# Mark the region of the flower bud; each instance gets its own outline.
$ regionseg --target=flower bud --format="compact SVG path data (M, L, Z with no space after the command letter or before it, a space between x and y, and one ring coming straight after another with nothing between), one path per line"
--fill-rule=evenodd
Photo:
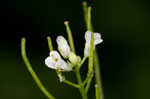
M68 58L69 55L71 51L70 52L70 47L66 40L63 36L58 36L56 39L56 41L58 45L58 49L63 57L66 58Z
M81 58L73 53L72 51L69 55L69 61L74 65L75 65L81 61Z

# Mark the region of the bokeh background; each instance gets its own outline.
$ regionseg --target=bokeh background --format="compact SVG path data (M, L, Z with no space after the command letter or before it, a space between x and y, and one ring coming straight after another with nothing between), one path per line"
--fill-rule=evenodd
M76 47L77 54L83 56L84 42L84 32L86 31L83 16L82 8L81 4L82 0L4 0L0 2L0 70L0 99L46 99L46 98L33 81L22 60L20 52L20 41L22 37L27 37L27 53L34 69L41 80L49 91L55 96L59 99L81 99L81 98L77 90L71 87L64 84L60 84L57 78L55 71L48 68L44 65L44 60L49 54L46 37L51 35L53 42L55 50L57 47L55 39L58 35L62 35L67 37L65 32L64 21L68 20L72 29ZM150 83L150 14L150 8L148 0L89 0L89 4L93 6L93 24L96 32L101 32L104 42L98 46L99 55L101 62L101 70L105 99L150 99L149 95ZM75 82L75 77L70 73L66 73L67 78ZM94 91L92 86L89 95L90 99L94 99ZM86 72L86 64L82 70L82 75L84 76Z

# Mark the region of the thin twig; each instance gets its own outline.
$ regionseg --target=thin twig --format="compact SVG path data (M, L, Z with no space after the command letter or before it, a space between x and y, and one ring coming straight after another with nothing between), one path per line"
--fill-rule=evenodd
M50 37L49 36L47 37L49 49L51 51L53 51L53 47L52 42Z
M71 82L71 81L66 80L62 81L67 84L76 88L80 88L81 87L77 84Z
M33 78L37 85L45 95L46 96L50 99L55 99L55 97L50 94L41 82L40 80L32 68L32 67L27 57L26 52L26 39L24 38L22 38L21 43L21 54L24 61L25 65Z
M68 35L69 43L71 47L71 49L75 54L75 50L74 41L72 35L71 29L70 28L69 23L70 22L66 21L64 23L66 27L66 30Z

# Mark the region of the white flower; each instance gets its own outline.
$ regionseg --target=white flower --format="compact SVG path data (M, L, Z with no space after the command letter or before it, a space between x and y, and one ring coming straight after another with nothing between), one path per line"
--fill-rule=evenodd
M71 51L70 52L70 47L66 40L63 36L58 36L56 39L56 41L58 45L58 49L63 57L66 58L68 58L69 55Z
M85 34L85 39L86 41L84 51L84 56L89 56L89 52L91 43L91 33L93 32L87 31ZM94 44L93 48L95 49L95 46L98 44L102 43L103 41L101 38L101 37L100 33L96 33L92 34L94 35Z
M69 54L69 61L74 65L75 65L81 61L81 60L80 56L78 56L72 52Z
M56 69L56 70L59 69L63 71L71 71L72 69L72 67L70 63L66 63L61 57L57 51L51 51L50 53L50 57L49 55L45 60L45 63L49 68Z

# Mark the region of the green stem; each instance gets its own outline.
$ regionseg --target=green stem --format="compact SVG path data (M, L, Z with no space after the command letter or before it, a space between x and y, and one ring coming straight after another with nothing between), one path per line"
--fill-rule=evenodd
M80 86L79 90L81 95L83 99L88 99L87 96L86 92L85 92L84 88L81 77L79 70L78 66L77 68L76 66L76 73L75 71L78 83Z
M88 57L89 56L84 56L82 60L79 65L79 67L81 67L85 61Z
M89 71L90 73L93 72L93 52L94 40L94 34L95 33L91 32L91 42L90 49L89 54L90 52L89 59Z
M87 82L87 84L85 88L85 91L87 94L90 87L93 76L93 74L91 74L88 79Z
M71 47L71 49L75 54L75 50L74 41L72 35L71 29L70 28L69 23L70 22L66 21L64 23L66 27L66 30L68 35L69 43Z
M100 65L97 52L95 49L94 54L94 60L95 72L95 76L97 87L98 87L97 90L99 94L98 96L100 96L99 99L104 99L104 96L102 86L101 78L100 69Z
M88 10L87 13L87 30L92 31L93 30L92 26L91 17L91 11L92 7L90 6L86 9Z
M89 79L91 79L93 76L93 72L89 73L91 72L89 72L86 77L83 83L83 85L86 85L88 83Z
M53 51L53 47L52 42L50 37L47 37L49 49L51 51Z
M79 86L80 84L79 92L80 90L80 94L81 94L83 99L88 99L84 89L84 87L82 83L81 75L80 74L80 70L79 66L76 66L75 71L76 76ZM70 47L71 45L71 50L75 53L74 39L73 41L73 39L71 30L69 26L69 22L67 21L65 21L64 24L65 24L68 36Z
M102 85L100 77L101 77L100 74L100 66L97 52L95 49L94 54L94 59L95 73L95 77L97 86L97 90L96 88L97 92L98 95L96 96L101 96L97 99L104 99L104 93L103 95ZM84 7L85 7L83 4L84 8L83 6L84 10L83 8L84 13L85 21L87 29L87 30L92 31L93 31L93 28L91 20L91 7L88 7L86 12ZM85 14L86 13L88 14Z
M67 80L62 81L67 84L76 88L80 88L81 87L77 84L71 82Z
M32 67L27 57L26 52L26 39L24 38L22 38L21 43L21 54L25 64L28 70L32 76L37 85L45 95L46 97L47 95L47 98L51 99L55 99L55 97L50 94L41 82L40 80L32 68Z
M88 19L87 12L88 11L87 7L88 9L87 2L85 1L82 3L83 7L84 19L86 23L86 26L88 21L86 20Z
M75 72L78 83L80 87L79 89L80 93L81 94L83 99L89 99L87 97L87 93L86 95L85 91L82 81L80 73L80 69L79 66L76 66L75 68ZM71 30L69 26L69 22L67 21L65 21L64 24L65 24L68 36L70 47L71 45L71 50L75 53L74 39L73 41L73 39Z
M91 36L91 42L90 49L89 54L90 52L89 59L89 64L88 69L88 73L87 80L88 78L87 83L85 90L87 94L88 91L93 77L93 53L94 39L94 35L92 31Z
M99 93L99 89L96 83L95 88L95 93L96 99L100 99Z

